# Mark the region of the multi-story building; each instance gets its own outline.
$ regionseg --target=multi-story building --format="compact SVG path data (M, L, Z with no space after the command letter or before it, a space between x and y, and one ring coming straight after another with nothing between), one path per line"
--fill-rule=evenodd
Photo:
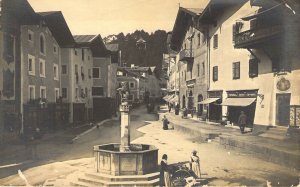
M289 105L299 105L299 62L299 54L294 50L299 48L299 29L297 26L297 16L288 8L281 3L266 3L266 1L231 1L211 0L199 18L198 27L203 29L207 32L208 46L209 82L208 99L204 102L208 104L208 119L215 121L226 120L233 124L237 123L240 112L244 111L248 117L248 123L250 127L254 124L256 128L265 127L277 125L288 126L290 123L290 112L295 114L294 108ZM263 7L261 8L257 7L255 3L263 3L258 5ZM249 20L244 23L239 20ZM253 15L256 10L259 13Z
M126 68L122 67L118 67L117 75L118 87L121 87L121 83L124 82L128 82L130 91L129 100L133 103L137 104L143 102L145 98L144 98L147 91L147 78L137 73L131 71Z
M182 108L187 108L192 111L197 111L198 115L202 115L204 107L202 103L197 104L207 98L208 81L208 71L206 45L206 41L203 32L199 28L197 22L198 19L201 14L202 9L190 8L186 8L180 7L178 11L177 17L173 28L172 35L170 43L170 47L172 51L177 51L178 53L175 63L171 66L170 73L172 72L172 75L176 77L171 79L176 81L169 86L175 87L177 77L180 80L177 82L179 90L179 96L180 104ZM179 76L175 73L172 71L177 71Z
M61 83L62 87L62 96L63 102L68 103L70 111L69 122L72 123L78 123L87 121L92 120L93 109L92 94L91 94L93 79L92 81L92 76L93 56L91 48L89 44L84 42L86 38L90 39L90 36L74 36L75 46L71 48L63 48L62 52L61 75L62 79Z
M125 67L126 70L131 72L135 73L141 77L147 78L146 79L145 91L143 93L143 90L139 91L138 89L137 99L139 100L143 100L146 97L152 97L159 98L161 95L160 81L156 74L155 75L156 67L142 67L136 66L133 64L131 64L131 67Z
M75 64L73 73L76 73L78 71L79 79L82 79L81 84L78 80L77 86L75 88L75 98L76 96L76 90L78 90L78 94L82 99L82 95L88 97L84 97L85 105L86 110L89 111L89 116L96 120L104 119L108 110L103 106L108 106L104 102L103 98L108 98L108 74L109 66L111 62L109 54L104 44L100 35L78 35L74 36L79 52L76 50L79 57L80 64L78 64L78 70L76 68L76 64ZM85 74L86 79L83 79L82 74ZM76 76L73 80L77 81ZM83 110L83 104L80 109Z
M23 108L23 104L21 100L21 65L21 34L20 36L21 29L21 25L26 25L39 22L34 11L30 5L27 1L23 1L19 2L8 0L1 0L1 19L0 38L1 42L0 44L1 48L0 55L1 56L0 61L0 91L1 109L4 113L3 118L0 119L1 136L1 140L7 140L4 138L2 138L6 131L1 128L10 126L9 129L12 129L16 132L20 130L20 127L16 124L21 124L21 132L23 132L22 114ZM7 115L14 115L13 119Z
M266 129L269 125L276 126L291 127L300 125L300 60L300 55L298 51L300 44L300 32L299 23L300 2L288 1L271 1L262 0L246 2L252 7L251 10L257 10L257 12L249 15L245 13L239 17L241 21L234 23L235 27L234 40L234 47L241 50L247 51L252 54L248 63L249 71L249 79L255 83L257 89L257 93L254 122L255 130ZM238 29L242 26L242 30Z

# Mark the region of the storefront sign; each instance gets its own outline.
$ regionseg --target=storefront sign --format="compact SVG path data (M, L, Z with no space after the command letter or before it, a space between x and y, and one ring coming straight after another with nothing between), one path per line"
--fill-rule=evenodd
M290 89L291 85L290 81L286 79L283 77L281 78L280 79L277 83L276 85L278 90L281 91L286 91Z
M208 92L209 98L222 98L222 92L224 91L210 91Z
M229 98L256 98L257 96L257 90L247 90L245 91L227 91L227 94Z

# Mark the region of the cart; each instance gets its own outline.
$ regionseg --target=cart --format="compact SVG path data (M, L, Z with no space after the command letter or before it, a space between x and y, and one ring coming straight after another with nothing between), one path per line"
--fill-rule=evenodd
M174 164L172 164L170 165L172 169L171 170L171 179L173 186L181 186L179 187L185 186L188 184L190 185L188 186L193 186L193 182L194 184L196 180L193 173L189 168L187 165L190 163L187 161L185 162L181 162Z

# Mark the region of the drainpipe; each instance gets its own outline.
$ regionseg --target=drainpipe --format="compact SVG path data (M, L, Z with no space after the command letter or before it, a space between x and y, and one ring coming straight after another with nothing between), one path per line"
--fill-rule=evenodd
M207 99L208 97L208 91L210 88L210 44L209 33L209 29L205 29L207 30L205 31L207 36L206 38L207 42L207 68L208 66L207 70L208 68L207 75L207 81L208 79L207 84L208 82L207 89L208 87L207 92ZM205 120L209 121L209 104L207 104L207 119Z

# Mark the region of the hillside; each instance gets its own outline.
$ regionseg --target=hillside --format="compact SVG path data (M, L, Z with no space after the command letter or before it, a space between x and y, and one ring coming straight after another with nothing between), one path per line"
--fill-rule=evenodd
M122 51L122 60L123 64L126 63L126 66L130 66L131 63L137 66L157 66L160 70L163 54L167 52L166 40L167 38L167 32L163 30L158 30L153 33L148 33L142 30L137 30L133 33L128 33L125 37L124 33L120 33L116 35L111 35L104 38L104 42L109 43L118 43L120 48ZM146 41L146 47L137 47L137 41L141 38Z

